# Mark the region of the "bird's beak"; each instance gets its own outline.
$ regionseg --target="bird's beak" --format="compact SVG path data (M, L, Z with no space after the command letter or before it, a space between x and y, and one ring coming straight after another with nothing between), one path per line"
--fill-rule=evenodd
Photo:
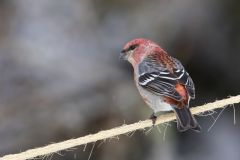
M119 57L120 60L127 60L127 55L125 50L122 50Z

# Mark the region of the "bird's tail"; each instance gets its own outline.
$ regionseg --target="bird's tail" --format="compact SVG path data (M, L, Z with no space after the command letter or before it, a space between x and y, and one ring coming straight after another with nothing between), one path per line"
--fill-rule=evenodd
M191 113L188 107L180 108L182 109L176 108L174 106L174 110L176 114L177 123L177 127L180 132L187 131L185 130L191 129L195 131L200 132L201 128L200 126L196 120Z

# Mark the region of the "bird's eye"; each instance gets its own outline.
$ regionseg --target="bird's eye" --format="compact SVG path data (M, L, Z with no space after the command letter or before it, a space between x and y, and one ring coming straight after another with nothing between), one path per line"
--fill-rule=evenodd
M131 51L129 50L133 50L139 46L137 45L134 45L130 46L128 50Z

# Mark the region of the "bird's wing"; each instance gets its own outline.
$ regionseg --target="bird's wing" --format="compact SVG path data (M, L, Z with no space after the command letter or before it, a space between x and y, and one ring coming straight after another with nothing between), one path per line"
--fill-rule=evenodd
M173 58L172 58L174 62L174 63L178 69L174 69L176 76L178 76L182 75L178 80L179 83L185 86L186 89L190 97L193 99L195 98L195 87L192 79L188 73L184 68L182 65L177 59ZM178 70L178 74L177 72Z
M184 86L188 93L191 98L195 98L195 90L193 82L191 78L182 65L177 59L173 58L167 59L170 60L170 66L168 65L169 63L162 62L162 58L156 53L157 54L150 55L142 61L139 65L139 73L138 82L140 86L155 94L159 95L163 95L174 99L178 101L182 101L182 96L177 92L176 88L176 84L181 84Z

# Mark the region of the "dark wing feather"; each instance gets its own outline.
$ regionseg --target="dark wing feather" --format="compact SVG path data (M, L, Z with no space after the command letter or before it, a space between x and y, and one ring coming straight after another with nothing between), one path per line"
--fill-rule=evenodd
M175 67L173 68L171 72L169 70L167 66L155 59L156 55L153 57L149 57L142 61L139 66L139 73L140 75L138 79L139 83L139 85L153 93L159 95L164 95L174 99L178 101L182 100L182 96L175 90L175 85L179 83L184 85L189 94L191 98L195 98L195 92L194 85L191 78L190 77L181 64L177 59L173 58L172 57L172 61Z
M139 78L139 85L155 94L160 95L164 95L175 99L176 100L180 101L182 98L180 94L175 90L176 81L171 79L166 79L166 76L164 76L164 77L159 74L159 72L153 72L149 73L145 73L141 76Z
M176 66L176 68L181 68L179 69L174 69L174 71L173 71L177 78L178 77L181 75L182 75L178 80L179 83L184 85L186 89L188 92L189 96L193 99L195 98L195 89L194 84L192 79L188 73L184 68L182 65L177 59L173 58L172 58L174 62L174 63Z

